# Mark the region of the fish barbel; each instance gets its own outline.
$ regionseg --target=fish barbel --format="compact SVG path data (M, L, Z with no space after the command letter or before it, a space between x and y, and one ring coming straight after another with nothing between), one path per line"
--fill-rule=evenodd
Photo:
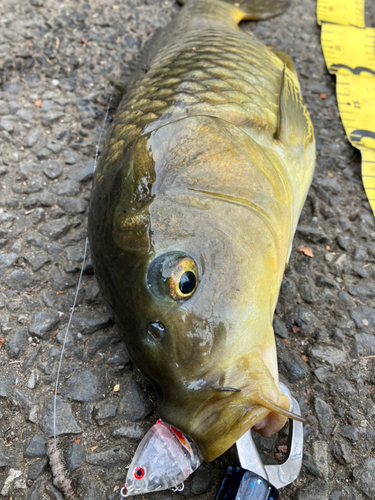
M95 175L89 218L89 237L96 277L120 327L132 360L153 383L159 400L159 414L163 420L194 440L205 460L211 461L224 452L252 426L264 436L270 436L284 425L288 416L289 400L279 389L275 341L272 322L280 286L298 219L313 175L315 152L313 128L301 95L293 64L287 55L273 51L238 27L240 20L265 18L282 12L288 3L284 1L242 1L235 5L224 0L189 0L166 30L149 47L141 69L129 81Z

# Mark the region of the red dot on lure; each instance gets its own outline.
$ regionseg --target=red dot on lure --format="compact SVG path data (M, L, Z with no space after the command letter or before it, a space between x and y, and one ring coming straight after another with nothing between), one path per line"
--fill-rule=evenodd
M145 472L144 469L140 467L136 467L134 474L135 479L139 480L143 478Z

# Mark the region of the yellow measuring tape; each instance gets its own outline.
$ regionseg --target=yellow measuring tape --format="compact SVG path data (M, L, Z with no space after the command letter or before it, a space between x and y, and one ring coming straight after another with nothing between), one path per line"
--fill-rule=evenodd
M365 28L365 0L317 0L317 15L318 23L322 25L321 40L324 55L328 70L331 74L335 74L337 79L336 88L337 98L340 115L348 138L352 145L361 151L362 159L362 177L365 190L374 215L375 215L375 28Z

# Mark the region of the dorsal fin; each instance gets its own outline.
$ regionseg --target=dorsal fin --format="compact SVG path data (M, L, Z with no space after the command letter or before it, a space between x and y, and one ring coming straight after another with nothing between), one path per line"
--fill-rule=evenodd
M302 100L298 85L295 82L296 76L284 65L282 72L279 105L278 122L274 137L284 142L288 142L292 144L301 143L305 146L313 142L314 138L313 130L310 118L307 110Z

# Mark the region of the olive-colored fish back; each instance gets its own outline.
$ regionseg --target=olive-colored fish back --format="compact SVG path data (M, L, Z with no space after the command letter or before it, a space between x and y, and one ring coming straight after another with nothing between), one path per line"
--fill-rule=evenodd
M284 63L254 37L241 31L228 16L223 19L224 13L220 13L219 17L196 16L196 8L194 7L172 24L169 32L159 40L157 55L150 62L150 67L147 73L143 73L128 91L119 108L110 140L102 162L107 167L118 159L136 137L171 122L193 115L203 115L221 118L243 129L252 129L256 132L264 132L272 136L277 127L281 76ZM219 5L230 14L233 7L222 2L212 2ZM184 22L190 23L187 31Z

